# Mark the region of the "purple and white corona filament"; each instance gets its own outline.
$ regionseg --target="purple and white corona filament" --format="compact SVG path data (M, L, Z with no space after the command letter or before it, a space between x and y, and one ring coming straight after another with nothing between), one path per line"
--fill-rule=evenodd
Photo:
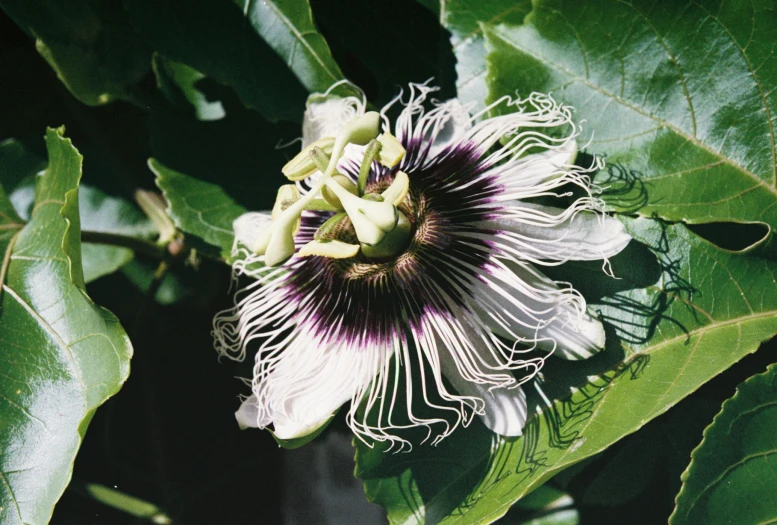
M278 438L289 439L307 436L328 422L339 407L350 401L346 420L357 436L408 446L400 429L422 426L435 443L478 414L492 431L505 436L520 435L527 416L526 398L520 385L533 379L549 354L568 359L585 359L604 347L603 324L588 312L583 297L569 285L548 280L539 268L572 260L605 260L621 251L631 239L619 221L600 212L601 205L592 194L589 174L600 167L599 159L589 169L575 166L577 129L569 109L545 95L534 94L523 100L502 99L474 116L456 100L440 103L429 100L433 87L412 84L406 97L398 97L379 113L365 111L365 103L357 98L319 97L310 100L303 130L303 153L286 167L297 184L280 190L275 213L249 213L235 221L235 272L256 279L236 294L235 307L218 315L214 322L215 345L222 356L243 360L249 346L257 349L251 393L236 414L242 427L271 427ZM485 114L499 106L514 111L487 119ZM581 197L571 198L570 184L582 188ZM401 109L392 127L387 114ZM413 410L422 402L434 410Z

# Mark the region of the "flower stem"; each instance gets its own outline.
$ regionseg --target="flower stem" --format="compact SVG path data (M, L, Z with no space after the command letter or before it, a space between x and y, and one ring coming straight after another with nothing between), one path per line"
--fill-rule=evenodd
M81 237L83 242L116 246L128 248L135 252L159 259L164 258L166 254L166 245L159 245L152 241L113 233L92 231L81 231Z

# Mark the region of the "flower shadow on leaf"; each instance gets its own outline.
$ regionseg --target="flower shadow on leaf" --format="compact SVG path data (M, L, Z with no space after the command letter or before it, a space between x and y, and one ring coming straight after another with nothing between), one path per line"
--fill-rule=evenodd
M544 378L537 389L525 385L531 415L520 438L505 438L488 431L477 418L469 427L459 429L436 447L418 446L408 453L392 454L358 445L358 475L367 481L367 492L370 499L386 506L393 521L430 524L439 522L446 516L460 515L491 491L501 494L538 485L555 473L552 449L573 452L584 440L581 432L611 384L617 380L638 381L650 360L650 354L640 353L639 348L648 344L660 324L672 323L683 333L690 333L681 321L673 317L670 307L678 300L695 316L696 312L689 304L695 291L685 278L682 263L671 254L666 225L657 221L662 233L649 245L635 240L622 252L609 260L615 279L603 274L601 261L568 263L543 270L553 279L569 282L584 295L591 307L598 312L605 326L607 341L606 350L588 360L572 362L550 358L541 372ZM397 496L403 499L403 509L399 511Z
M613 208L623 214L635 214L649 203L649 198L647 188L650 182L645 182L641 173L637 171L628 169L620 163L607 164L606 168L598 173L594 182L603 189L602 195L609 208Z

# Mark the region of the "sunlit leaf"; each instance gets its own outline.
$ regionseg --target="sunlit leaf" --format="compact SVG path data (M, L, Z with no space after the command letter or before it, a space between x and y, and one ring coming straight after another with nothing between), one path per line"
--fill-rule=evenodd
M17 221L7 203L0 202L4 275L0 316L0 359L4 377L0 384L0 519L4 524L48 524L54 506L70 480L74 458L95 409L118 390L127 378L132 347L117 319L108 311L94 304L85 293L80 257L81 248L77 190L81 174L81 157L61 130L48 130L46 137L50 165L36 183L36 205L29 223L24 225Z
M491 101L503 95L527 95L533 91L552 92L555 98L576 108L575 120L585 121L583 134L577 140L591 152L606 155L611 171L598 180L609 188L606 198L612 209L690 223L717 222L763 222L777 227L777 169L775 161L775 112L777 105L777 56L773 53L777 34L777 10L772 2L741 2L721 0L698 2L597 0L585 3L555 0L539 0L522 26L484 24L488 49L488 77Z
M450 33L450 39L456 59L456 80L457 96L462 102L474 104L474 108L482 109L490 91L486 81L487 71L486 57L487 53L482 29L479 24L484 21L493 24L520 24L532 8L531 0L492 0L473 2L466 0L450 0L445 2L437 14L441 23Z

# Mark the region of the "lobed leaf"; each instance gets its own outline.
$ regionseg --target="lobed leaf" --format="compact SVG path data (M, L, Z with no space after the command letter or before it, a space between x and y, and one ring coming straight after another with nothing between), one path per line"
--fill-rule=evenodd
M450 0L443 3L444 7L440 9L438 15L441 25L450 32L450 39L456 59L456 78L457 98L464 103L474 104L474 109L479 110L485 106L484 101L488 98L489 88L487 81L487 66L486 57L488 53L483 31L479 23L484 22L491 24L520 24L532 8L532 0L491 0L475 2L464 0Z

